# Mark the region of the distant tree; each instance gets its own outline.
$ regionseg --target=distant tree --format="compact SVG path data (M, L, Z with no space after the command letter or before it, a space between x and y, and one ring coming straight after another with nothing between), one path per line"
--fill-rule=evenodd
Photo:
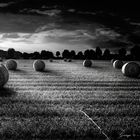
M1 50L0 51L0 57L2 58L6 58L7 56L7 51Z
M76 53L73 49L70 53L71 60L72 59L74 59L76 55Z
M29 59L30 57L31 56L27 53L25 51L22 55L23 59Z
M10 59L14 58L15 54L15 49L11 48L10 47L7 51L7 58Z
M87 50L89 49L85 50L84 54L84 58L87 59L95 59L96 58L96 54L94 50L93 49Z
M130 53L134 60L140 60L140 46L139 45L135 45L132 49L131 47Z
M103 59L107 60L111 59L110 50L109 49L105 49L103 55Z
M19 59L22 58L22 53L20 51L16 51L14 57L15 59Z
M90 59L91 55L90 57L90 49L89 51L88 49L84 51L84 59Z
M65 58L70 58L70 54L69 50L64 50L62 53L62 57Z
M77 53L77 59L83 59L84 57L83 52L81 51Z
M120 60L121 59L125 59L126 55L126 49L124 48L122 48L118 50Z
M97 59L101 59L102 55L102 49L101 51L100 47L96 47L95 53L96 51L96 57Z
M34 53L28 53L29 59L32 59L34 57Z
M129 61L133 60L133 58L131 54L127 54L126 56L126 60Z
M96 54L94 50L90 49L92 50L89 50L89 55L90 59L95 59L96 58Z
M56 53L57 59L60 55L60 52L58 50Z
M32 59L40 59L40 53L36 51L36 52L33 53L33 55Z
M46 59L47 57L47 51L46 50L42 50L41 53L42 54L40 54L42 59Z
M54 56L53 52L50 52L49 50L48 55L49 59L52 58L54 58Z
M115 54L109 54L111 55L111 59L115 59L115 60L119 59L118 54L114 53Z

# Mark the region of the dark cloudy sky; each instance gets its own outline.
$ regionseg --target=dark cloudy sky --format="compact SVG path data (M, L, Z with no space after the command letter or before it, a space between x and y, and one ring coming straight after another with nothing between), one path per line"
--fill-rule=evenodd
M102 3L102 5L96 2L92 7L91 3L92 2L88 0L83 2L78 1L78 3L69 0L63 3L63 0L55 0L49 1L37 0L36 2L32 0L12 0L14 1L6 0L2 0L0 3L0 49L6 50L11 47L23 52L25 51L29 52L45 50L56 51L58 50L61 51L65 49L74 50L78 51L93 48L93 49L97 46L99 46L104 49L104 48L108 48L113 51L115 51L121 47L125 47L129 50L132 44L127 38L129 33L138 31L140 25L138 19L138 15L133 13L137 13L137 9L134 10L130 9L130 4L123 9L123 4L119 7L120 3L115 3L110 6L109 3ZM127 28L133 26L134 26L131 31L128 31ZM124 45L118 45L119 43Z

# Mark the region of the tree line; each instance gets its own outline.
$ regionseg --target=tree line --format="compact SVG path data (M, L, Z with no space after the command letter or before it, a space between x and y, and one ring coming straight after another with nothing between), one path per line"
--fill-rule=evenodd
M2 50L0 50L0 57L4 59L4 58L7 59L65 59L63 58L72 59L79 59L83 60L84 59L101 60L109 60L115 58L113 59L130 60L140 60L140 46L136 45L130 49L130 54L127 54L127 52L125 48L122 48L118 49L118 52L114 54L108 49L105 49L103 52L102 49L99 47L94 48L96 49L88 49L84 51L85 52L80 51L76 53L75 50L68 50L66 49L61 52L60 51L56 51L55 55L53 52L49 51L43 50L40 52L34 51L36 52L31 53L23 52L24 53L15 50L14 48L10 48L6 51Z

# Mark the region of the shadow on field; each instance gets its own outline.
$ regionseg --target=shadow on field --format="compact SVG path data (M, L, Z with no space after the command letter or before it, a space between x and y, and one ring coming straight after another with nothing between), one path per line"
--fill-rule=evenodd
M130 77L126 76L124 77L131 80L138 80L139 81L140 80L140 76L136 77ZM125 80L125 82L126 82L126 81ZM134 82L135 81L133 81L133 82Z
M46 71L46 69L42 72L53 76L60 76L63 75L59 72L52 70L47 69Z
M27 73L25 70L17 69L13 72L23 73Z
M14 95L15 95L15 91L11 90L13 89L8 88L4 87L6 88L2 87L4 88L0 88L0 97L10 97Z
M94 65L88 68L98 69L102 69L104 68L100 66L96 66Z

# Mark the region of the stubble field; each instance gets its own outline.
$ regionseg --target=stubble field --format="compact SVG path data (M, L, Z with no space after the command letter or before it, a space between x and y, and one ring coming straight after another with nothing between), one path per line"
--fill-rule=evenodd
M33 60L18 60L18 69L15 71L9 71L10 75L10 79L3 89L0 89L0 137L13 138L49 138L54 139L58 138L62 139L74 138L85 139L96 138L105 139L105 137L98 129L80 110L86 112L102 129L110 138L117 138L122 132L129 135L133 134L140 135L140 79L129 78L122 75L121 70L114 69L109 61L93 61L93 66L90 68L84 68L81 61L77 60L70 62L63 62L63 60L55 60L51 63L45 59L46 67L45 72L35 72L32 67Z

